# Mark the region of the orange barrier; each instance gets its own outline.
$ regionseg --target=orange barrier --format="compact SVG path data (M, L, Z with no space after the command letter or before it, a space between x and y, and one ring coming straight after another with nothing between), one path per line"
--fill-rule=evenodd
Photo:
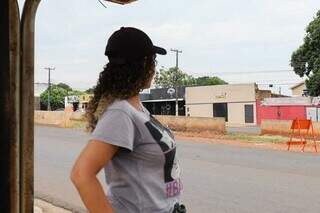
M287 142L288 147L288 151L290 150L290 146L293 145L303 145L302 150L300 151L304 152L304 149L307 143L307 139L306 138L310 135L314 144L315 152L317 152L317 148L316 143L313 126L311 120L303 119L296 119L292 121L290 137L290 141ZM295 130L298 130L298 137L301 139L297 141L294 141L292 140L295 135L296 137ZM307 133L302 133L301 130L307 131L305 132ZM311 129L311 134L310 132Z

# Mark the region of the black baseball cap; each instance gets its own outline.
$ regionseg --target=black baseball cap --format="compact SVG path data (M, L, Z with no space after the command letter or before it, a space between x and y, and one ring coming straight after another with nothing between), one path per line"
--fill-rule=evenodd
M144 57L156 54L164 55L168 52L165 49L157 46L154 46L151 40L147 34L140 30L136 28L130 27L122 27L113 33L108 40L108 42L105 51L105 55L108 56L110 62L120 63L124 63L128 61L134 61L143 59Z

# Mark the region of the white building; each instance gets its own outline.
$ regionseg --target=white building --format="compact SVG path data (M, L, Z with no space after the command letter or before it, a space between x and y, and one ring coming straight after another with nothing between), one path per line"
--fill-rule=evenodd
M35 110L40 110L40 96L48 87L48 83L35 83L34 86L34 106Z

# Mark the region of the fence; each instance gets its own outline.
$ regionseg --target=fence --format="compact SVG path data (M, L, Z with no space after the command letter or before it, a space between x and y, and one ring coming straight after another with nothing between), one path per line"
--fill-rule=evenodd
M208 118L190 117L178 116L180 117L172 116L156 116L157 119L162 123L167 126L171 129L175 131L180 131L195 132L208 131L223 134L226 130L224 118ZM50 125L64 128L68 128L76 126L81 127L85 127L85 120L82 113L78 112L74 112L52 111L51 112L45 111L35 111L35 123L37 124Z

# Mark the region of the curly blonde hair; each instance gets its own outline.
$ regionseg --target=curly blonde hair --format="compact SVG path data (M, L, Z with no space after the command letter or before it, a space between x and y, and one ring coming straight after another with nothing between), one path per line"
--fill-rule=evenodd
M97 84L94 88L94 95L87 107L85 115L88 123L87 129L90 133L94 130L99 119L102 114L108 107L111 104L117 99L124 100L122 99L127 99L136 95L139 94L140 90L144 89L151 79L155 73L155 66L156 64L155 55L150 55L152 56L148 56L141 61L129 62L122 64L118 64L109 62L104 68L104 70L99 74L99 78Z

